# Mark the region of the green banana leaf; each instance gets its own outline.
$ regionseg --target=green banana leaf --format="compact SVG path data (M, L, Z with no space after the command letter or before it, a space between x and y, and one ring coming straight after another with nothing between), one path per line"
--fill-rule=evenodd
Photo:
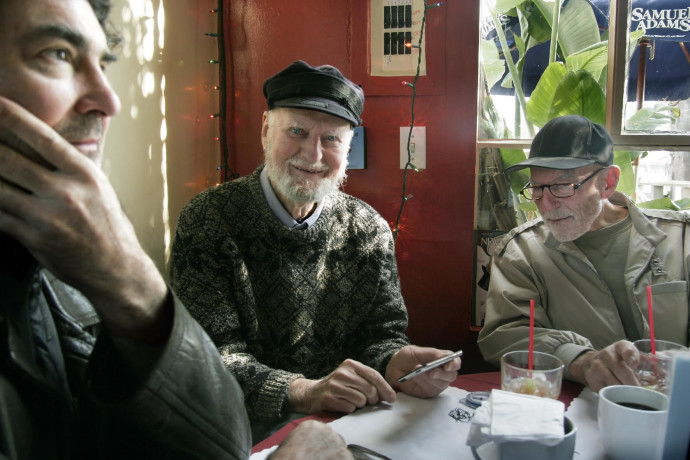
M505 70L505 63L500 57L494 42L487 40L481 40L480 47L481 45L482 66L485 73L485 77L488 88L493 87L501 78Z
M494 8L493 6L493 11L500 14L502 13L506 13L515 8L526 0L496 0Z
M590 4L585 0L570 0L566 6L562 8L558 28L558 43L564 59L571 54L588 47L601 41L598 25ZM550 27L553 27L552 21L554 1L534 0L534 5L540 10ZM563 2L558 0L559 5Z
M513 149L501 148L500 151L504 169L506 169L513 165L525 160L527 158L525 152L521 149ZM529 182L529 169L523 169L511 173L510 176L511 189L517 193Z
M651 108L643 108L639 110L628 119L625 126L627 130L636 131L652 131L658 126L670 123L675 123L676 119L680 116L680 110L677 106L672 106L662 103L660 103Z
M528 121L536 126L541 127L550 120L549 115L558 86L567 73L567 68L563 63L555 62L548 65L526 104L527 108L526 112Z
M579 71L577 72L568 72L558 85L548 116L549 119L564 115L577 114L581 115L596 123L605 124L606 108L606 100L604 92L600 85L588 71Z
M657 199L648 201L640 203L636 203L637 206L641 208L654 209L663 209L677 211L683 209L668 197L664 197Z
M618 185L615 190L620 191L631 197L634 197L636 192L636 184L635 173L632 164L633 155L630 151L614 151L614 164L621 168L621 172Z
M605 81L602 82L602 76L606 73L608 54L608 42L603 41L589 47L571 55L566 58L566 65L569 70L574 71L584 70L589 72L596 80L605 84Z
M508 73L501 85L507 87L513 87L513 81L520 81L525 55L530 48L550 39L552 26L558 29L558 55L566 62L553 62L547 67L525 105L525 115L530 129L534 126L541 127L554 117L572 114L582 115L596 123L605 124L606 104L605 92L607 73L608 45L607 36L602 37L590 4L585 0L570 0L560 13L557 25L553 25L553 7L561 4L563 0L497 0L491 11L494 15L503 14L519 18L523 37L515 36L515 47L518 51L518 61ZM674 121L679 115L678 108L662 103L652 108L643 108L626 121L626 130L652 131L659 125ZM640 152L617 151L614 162L621 168L621 177L617 189L631 196L635 197L636 183L634 161ZM500 149L504 168L526 159L525 151L518 149ZM486 42L494 47L483 63L488 81L491 74L492 81L499 72L499 64L495 61L497 53L493 42ZM529 180L529 173L527 169L512 173L510 178L511 188L516 194ZM629 35L628 62L636 49L640 38L644 35L644 30L636 30ZM645 207L655 207L667 209L680 209L680 205L668 199L648 201ZM535 212L534 202L519 203L519 208L526 212ZM505 61L501 61L500 73L505 71Z

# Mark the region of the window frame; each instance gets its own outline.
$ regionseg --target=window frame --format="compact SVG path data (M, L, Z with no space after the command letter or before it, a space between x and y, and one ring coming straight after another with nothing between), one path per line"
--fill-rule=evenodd
M608 70L606 88L606 120L605 125L613 140L616 150L645 150L690 151L690 134L669 132L649 133L635 133L623 131L624 107L626 99L627 77L627 50L632 0L611 0L609 14L609 35ZM481 139L479 135L479 121L477 125L476 142L477 159L481 151L486 148L519 149L528 151L531 145L532 138ZM476 186L475 203L474 227L476 230L478 222L479 191ZM478 104L477 117L481 112L481 100L479 96L481 89L478 85ZM478 181L480 171L476 170L475 175ZM482 81L481 73L478 80L480 86ZM479 60L481 50L477 50ZM482 72L480 63L478 71ZM476 164L478 169L479 160Z

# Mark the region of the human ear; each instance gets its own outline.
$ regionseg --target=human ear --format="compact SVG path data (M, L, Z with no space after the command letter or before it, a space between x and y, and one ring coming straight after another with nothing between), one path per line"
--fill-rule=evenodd
M265 153L266 150L268 137L269 123L269 118L268 111L264 111L263 114L262 119L261 138L262 146Z
M601 190L603 198L607 198L611 196L615 191L620 179L620 167L613 165L608 167L606 171L602 175L603 187Z

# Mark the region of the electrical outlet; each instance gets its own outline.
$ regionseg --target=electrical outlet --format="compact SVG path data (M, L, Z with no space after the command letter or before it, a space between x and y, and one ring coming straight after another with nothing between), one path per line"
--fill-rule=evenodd
M408 140L409 138L410 162L418 169L426 169L426 127L424 126L420 127L416 126L412 128L412 132L410 136L410 127L400 127L400 168L404 169L408 161Z

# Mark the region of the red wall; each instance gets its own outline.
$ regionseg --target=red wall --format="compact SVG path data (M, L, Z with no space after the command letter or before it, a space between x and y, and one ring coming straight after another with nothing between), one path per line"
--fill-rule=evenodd
M425 38L428 76L418 79L415 107L415 126L427 126L427 168L420 173L408 172L407 195L412 197L405 204L396 245L402 289L410 317L408 334L416 344L452 349L464 348L463 371L481 370L485 367L476 346L476 332L470 330L473 254L478 17L478 1L449 0L442 7L427 10ZM261 117L266 105L262 92L263 81L295 60L302 59L313 65L332 64L362 87L366 96L363 120L367 137L367 170L349 170L345 191L368 202L393 225L401 205L403 176L399 163L399 127L410 125L412 90L400 83L413 77L370 77L368 73L368 1L362 0L233 0L226 3L224 12L228 77L228 113L229 163L232 170L244 176L254 170L263 160L260 138Z

